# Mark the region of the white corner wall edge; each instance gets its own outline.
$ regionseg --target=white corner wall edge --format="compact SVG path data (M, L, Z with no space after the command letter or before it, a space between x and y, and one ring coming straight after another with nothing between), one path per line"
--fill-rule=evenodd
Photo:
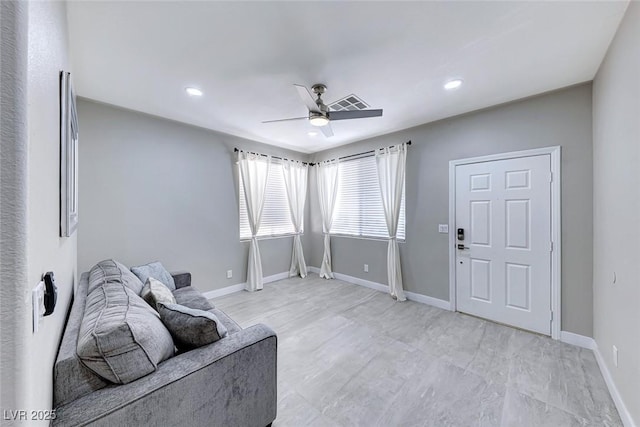
M340 273L334 272L334 276L336 279L344 281L348 283L358 285L379 291L387 293L389 292L388 286L380 283L367 280ZM412 292L405 291L405 296L412 301L429 305L446 310L452 311L450 302L436 298ZM319 274L319 268L315 267L308 267L308 272Z
M596 341L592 338L565 331L561 331L560 340L565 343L578 346L584 348L589 349L593 351L597 362L608 389L618 411L620 417L625 427L637 427L633 420L624 403L614 382L610 372L606 365L597 345Z
M245 289L246 282L232 285L226 287L205 292L203 292L203 296L208 299L212 299L233 293L241 291ZM282 272L269 276L263 277L263 284L265 284L285 279L289 277L289 272Z

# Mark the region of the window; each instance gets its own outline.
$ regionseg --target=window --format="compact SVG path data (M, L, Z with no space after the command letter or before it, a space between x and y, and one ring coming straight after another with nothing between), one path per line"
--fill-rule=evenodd
M375 156L368 156L339 163L338 191L331 233L361 237L384 238L389 238L380 192ZM403 186L401 207L397 235L398 240L405 240L405 190Z
M295 230L290 215L282 168L282 164L276 160L272 160L267 181L267 185L260 229L258 233L258 237L267 237L280 236L288 234L294 234ZM239 179L239 196L240 240L247 240L251 238L251 233L249 224L241 174L238 171Z

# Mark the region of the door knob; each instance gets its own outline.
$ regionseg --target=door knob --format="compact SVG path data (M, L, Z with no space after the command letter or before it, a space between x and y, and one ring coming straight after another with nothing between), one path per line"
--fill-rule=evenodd
M460 250L471 249L468 247L464 246L464 244L457 244L457 249Z

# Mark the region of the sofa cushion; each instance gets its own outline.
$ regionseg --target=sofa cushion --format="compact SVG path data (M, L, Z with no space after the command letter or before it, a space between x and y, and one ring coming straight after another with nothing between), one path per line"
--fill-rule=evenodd
M158 280L164 284L172 291L176 289L175 283L172 276L164 267L160 262L156 261L148 264L134 267L131 268L131 270L144 284L150 276Z
M173 355L174 345L170 334L152 308L129 288L121 283L106 283L94 290L87 296L85 310L78 337L77 352L78 356L85 366L103 378L113 383L126 384L154 371L159 363Z
M202 295L202 293L190 286L182 288L176 289L173 293L176 303L190 308L207 311L215 307Z
M215 342L227 335L227 329L213 313L202 310L194 309L177 304L168 304L160 302L157 306L163 323L170 332L178 349L191 349Z
M139 295L144 285L144 283L124 265L112 259L104 260L95 265L90 271L89 280L88 295L96 289L106 283L119 283L124 285L133 291L137 295Z
M157 303L162 302L173 304L175 304L176 300L171 291L161 282L149 276L141 292L140 296L155 310L157 310Z

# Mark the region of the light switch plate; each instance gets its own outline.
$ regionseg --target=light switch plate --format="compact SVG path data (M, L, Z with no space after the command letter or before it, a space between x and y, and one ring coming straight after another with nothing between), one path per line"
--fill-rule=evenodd
M43 281L40 281L32 291L32 302L33 324L33 330L34 334L37 333L45 311L44 302L44 294L45 286Z
M227 275L227 279L231 279L232 277L232 270L227 270L226 277Z
M447 232L449 231L448 224L439 224L438 227L438 232L441 233L449 233Z

